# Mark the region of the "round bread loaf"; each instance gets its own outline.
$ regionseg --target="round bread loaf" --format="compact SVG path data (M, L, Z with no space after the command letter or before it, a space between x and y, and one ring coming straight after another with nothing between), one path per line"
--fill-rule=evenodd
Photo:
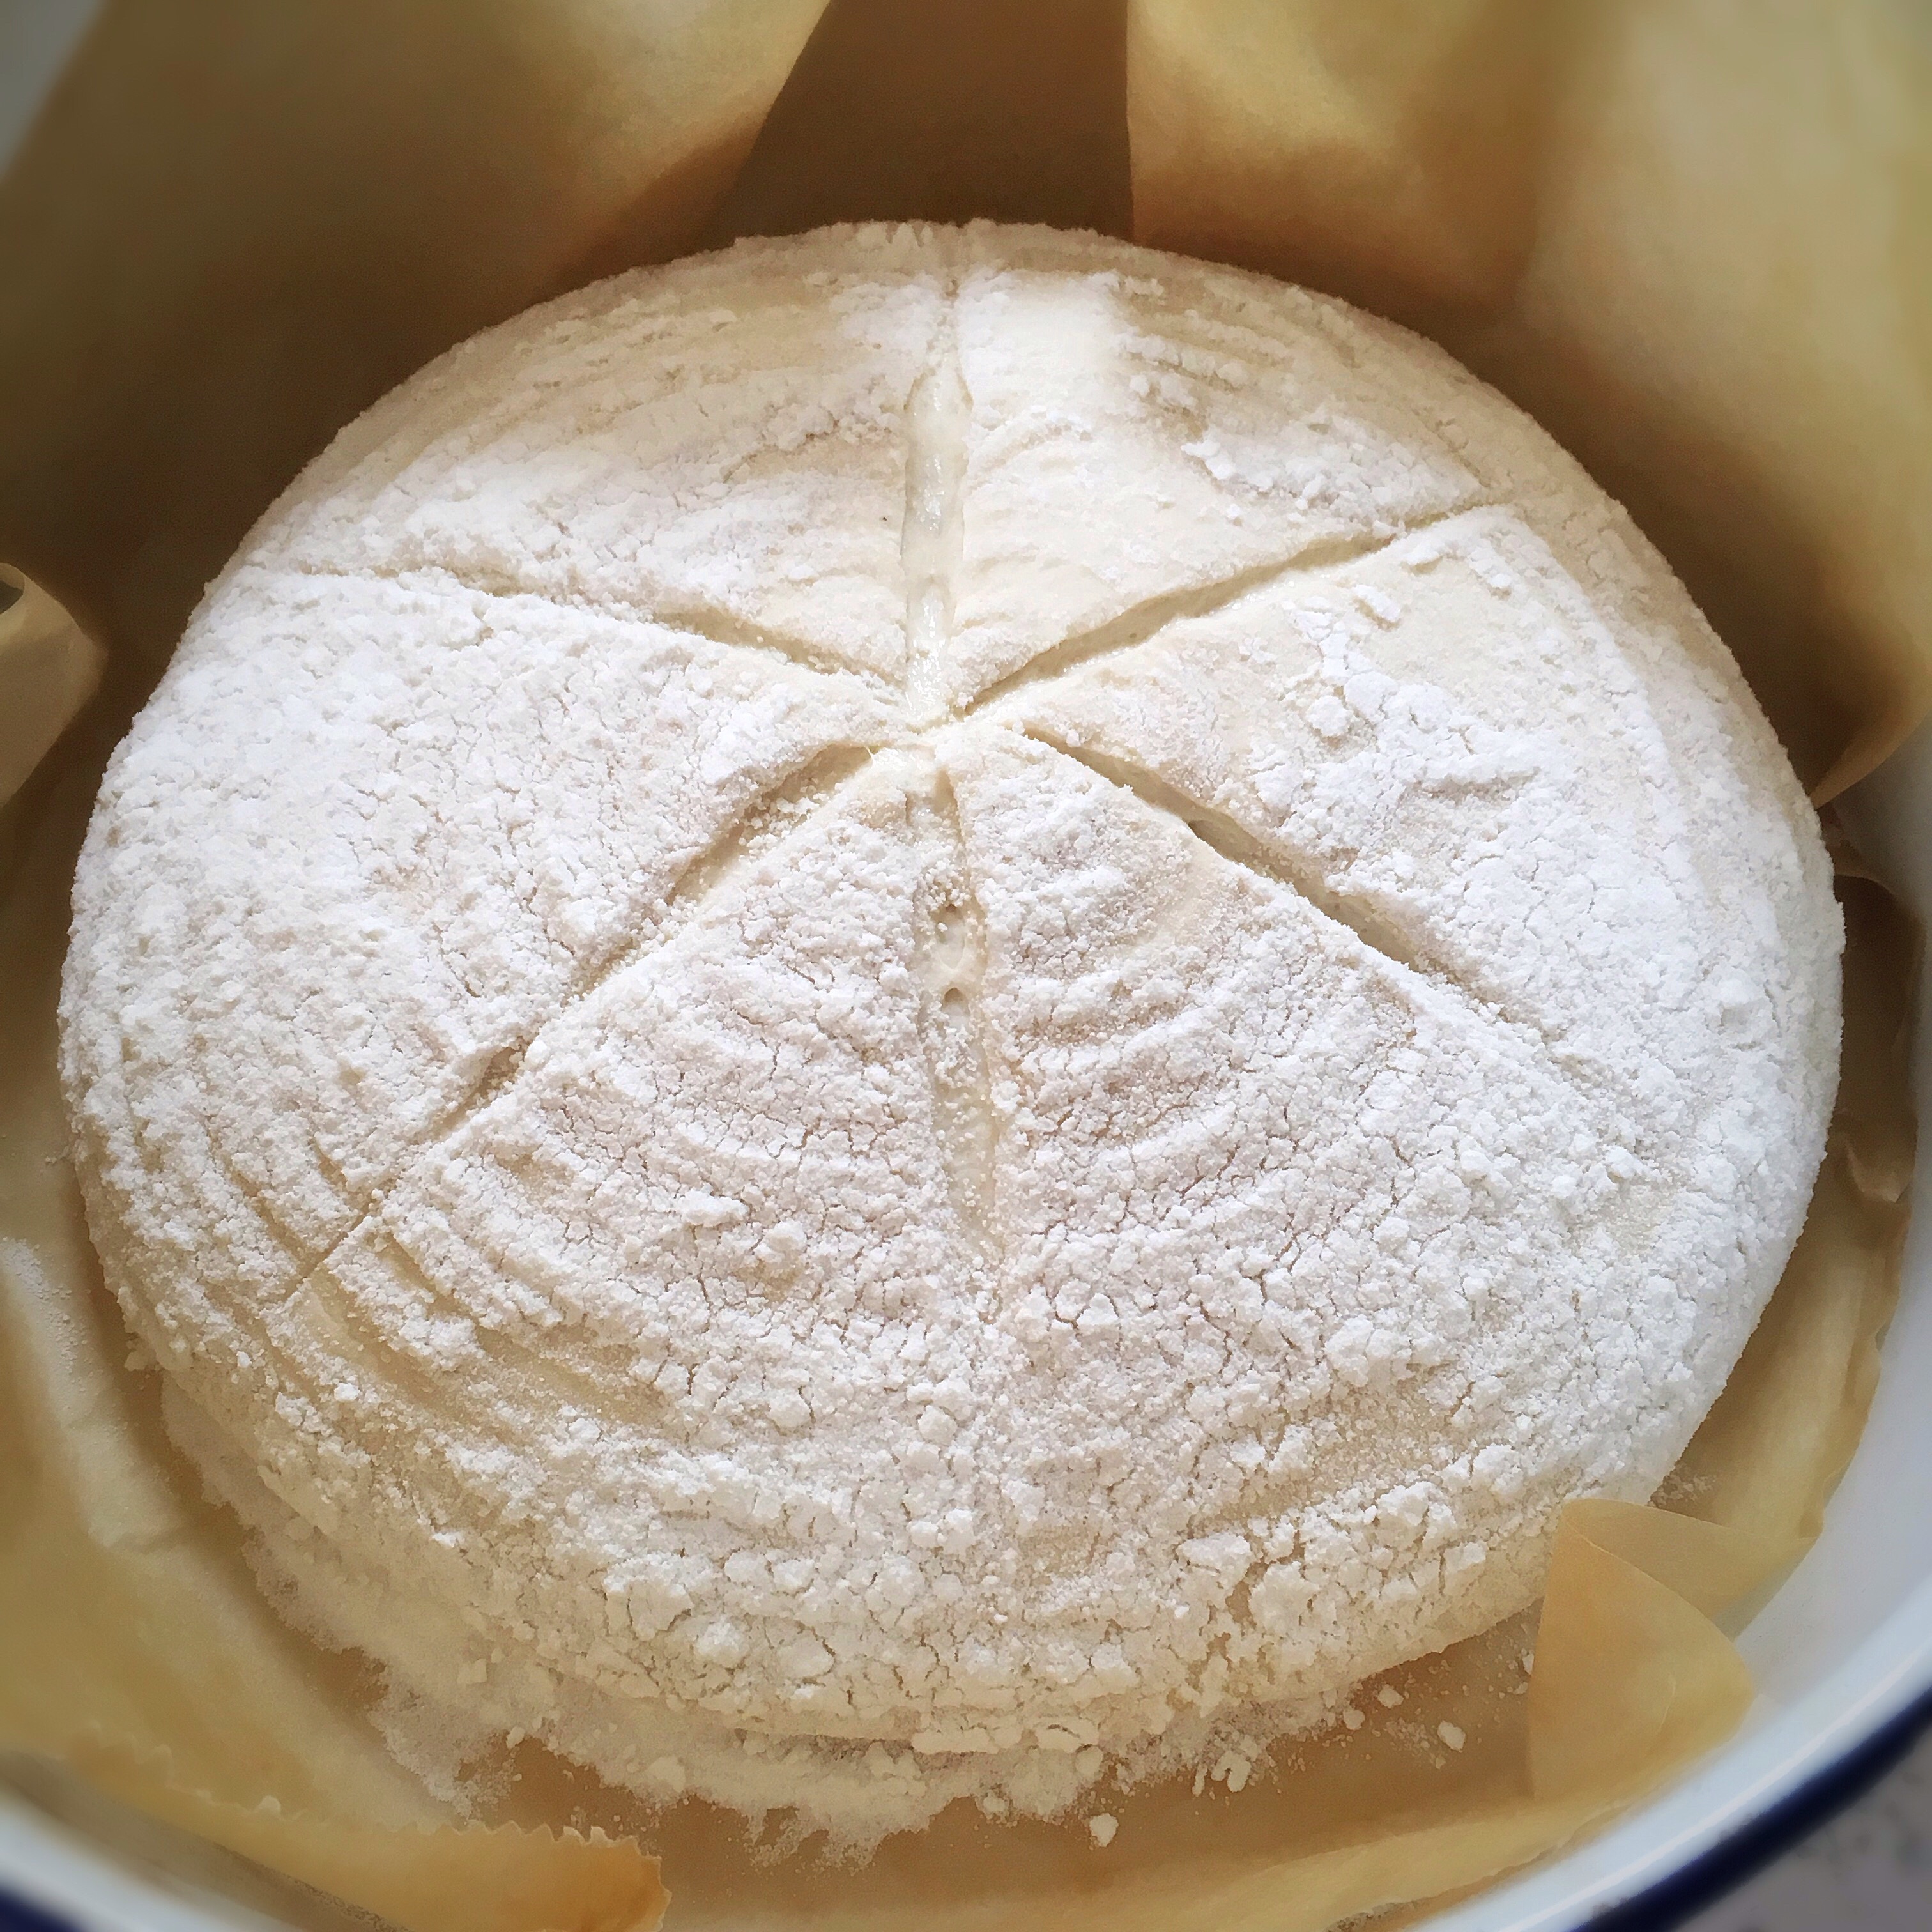
M1090 237L988 227L827 230L627 275L533 310L452 351L346 429L265 518L216 585L108 772L79 870L62 1025L80 1178L107 1276L165 1376L174 1430L251 1527L258 1560L309 1628L381 1660L416 1750L521 1732L657 1796L687 1790L865 1840L956 1797L1052 1813L1116 1761L1234 1765L1270 1730L1333 1713L1363 1677L1478 1630L1533 1598L1566 1499L1649 1496L1722 1386L1796 1240L1822 1149L1838 1055L1839 922L1814 814L1730 658L1627 517L1524 416L1423 341L1326 298Z

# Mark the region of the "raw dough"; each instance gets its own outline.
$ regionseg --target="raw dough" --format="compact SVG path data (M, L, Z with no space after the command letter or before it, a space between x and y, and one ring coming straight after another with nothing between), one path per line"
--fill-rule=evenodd
M835 230L626 276L533 311L452 352L348 428L268 514L217 584L108 774L79 872L62 1036L81 1178L108 1277L166 1375L174 1423L306 1625L388 1667L398 1742L425 1764L520 1732L661 1798L689 1790L866 1840L970 1793L992 1809L1058 1810L1104 1768L1215 1761L1333 1708L1360 1678L1484 1628L1534 1595L1557 1508L1579 1493L1647 1498L1722 1385L1795 1241L1820 1153L1837 1061L1838 920L1814 814L1727 655L1628 520L1527 419L1416 338L1304 291L1087 237L991 228Z

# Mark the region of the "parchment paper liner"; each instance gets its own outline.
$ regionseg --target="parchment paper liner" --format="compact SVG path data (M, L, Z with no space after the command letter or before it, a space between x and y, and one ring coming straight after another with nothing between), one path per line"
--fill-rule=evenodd
M381 1748L354 1666L294 1637L256 1592L229 1529L173 1460L84 1240L52 1072L52 1007L72 858L100 763L172 641L198 585L320 437L446 342L568 283L695 238L811 27L817 0L725 0L683 8L603 0L466 0L374 12L304 2L268 8L113 7L0 194L0 551L41 571L113 650L107 696L14 809L22 841L0 912L0 1262L9 1385L0 1426L0 1736L65 1761L131 1804L412 1928L648 1925L661 1894L635 1844L544 1829L554 1822L639 1829L666 1856L683 1924L1318 1928L1348 1913L1460 1892L1567 1840L1729 1732L1751 1692L1713 1613L1760 1594L1801 1553L1862 1428L1895 1286L1913 1139L1902 1055L1916 936L1881 887L1850 878L1846 1077L1810 1220L1784 1285L1658 1510L1582 1504L1565 1517L1526 1681L1528 1617L1390 1677L1403 1702L1294 1751L1239 1797L1168 1790L1106 1799L1121 1834L1102 1855L1079 1828L998 1828L952 1814L857 1869L748 1862L729 1822L694 1804L653 1822L525 1748L484 1832L462 1826ZM1829 790L1882 756L1924 706L1926 317L1911 304L1932 86L1879 4L1727 27L1704 11L1618 4L1547 16L1514 0L1431 0L1378 35L1309 0L1132 0L1124 46L1140 234L1339 288L1427 327L1544 415L1641 512L1720 623L1803 769ZM884 0L838 0L715 224L920 212L1097 220L1120 205L1102 85L1118 66L1105 5L1076 4L1005 57L1016 116L1052 110L1043 64L1087 104L1066 117L1084 159L991 136L946 190L969 206L878 206L904 188L891 153L844 148L840 178L794 178L852 104L852 62L880 41ZM892 38L900 73L862 76L858 92L924 91L942 128L945 90L1000 86L976 30L1016 10L907 4L928 31ZM1779 301L1726 312L1709 261L1749 269Z

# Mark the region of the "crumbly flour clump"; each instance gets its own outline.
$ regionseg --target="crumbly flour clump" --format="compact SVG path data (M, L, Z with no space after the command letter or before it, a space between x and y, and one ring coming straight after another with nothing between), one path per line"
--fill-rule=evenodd
M992 227L832 230L627 275L534 310L449 352L345 430L266 517L218 583L108 772L78 873L62 1045L81 1180L108 1277L165 1376L175 1431L250 1528L259 1564L303 1624L386 1666L398 1740L421 1760L524 1734L658 1798L690 1792L862 1844L968 1795L993 1811L1058 1812L1106 1770L1228 1762L1228 1740L1317 1720L1364 1676L1478 1630L1532 1599L1565 1498L1648 1496L1722 1386L1795 1240L1822 1148L1838 1054L1839 923L1814 815L1730 658L1628 520L1528 419L1422 341L1328 298L1092 238Z

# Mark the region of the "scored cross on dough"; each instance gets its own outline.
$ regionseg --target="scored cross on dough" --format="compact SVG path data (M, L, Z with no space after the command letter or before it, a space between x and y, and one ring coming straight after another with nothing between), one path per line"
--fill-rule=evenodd
M868 754L960 730L950 722L999 700L1006 714L1019 715L1010 699L1022 688L1036 703L1077 668L1105 656L1159 645L1172 626L1199 621L1282 579L1312 572L1338 555L1363 562L1402 536L1418 536L1441 519L1428 519L1417 530L1323 546L1318 556L1258 566L1198 589L1148 598L1102 626L1049 646L986 692L968 692L934 716L932 692L949 670L950 636L909 614L908 638L928 638L934 666L908 658L896 702L867 714L875 735L857 742L834 742L774 778L727 818L706 847L687 854L640 929L607 943L560 989L564 1010L596 989L620 964L642 948L659 943L742 865L768 850L811 809L824 806L857 776ZM1212 809L1147 772L1124 776L1117 760L1085 761L1138 795L1166 794L1164 806L1232 861L1270 871L1268 861L1241 831L1203 833ZM1298 878L1274 872L1371 945L1405 963L1414 964L1414 950L1372 912L1352 907L1293 861ZM428 1127L424 1138L439 1142L507 1084L537 1034L500 1047L477 1076ZM731 651L770 648L765 634L734 635L728 623L699 631L688 622L675 626ZM833 673L830 680L849 711L855 697L848 676ZM915 440L909 452L908 474L914 476L923 453ZM917 586L908 601L916 605L935 586ZM936 602L950 610L952 586L944 584ZM386 1174L364 1190L376 1195L394 1178ZM916 494L907 514L908 532L915 528ZM782 653L796 664L800 654L786 644ZM935 766L925 787L939 778Z
M1720 648L1616 513L1521 418L1413 340L1298 291L1064 236L890 230L757 245L573 296L454 351L338 438L230 566L109 776L79 880L64 1042L91 1216L124 1300L188 1403L178 1422L322 1628L382 1657L426 1702L528 1732L646 1789L671 1738L698 1787L734 1804L789 1802L856 1836L1002 1786L1036 1810L1064 1802L1076 1746L1180 1738L1232 1701L1318 1696L1518 1606L1565 1494L1647 1494L1722 1379L1795 1232L1823 1121L1834 1018L1827 872L1801 796ZM842 1737L912 1748L882 1771L809 1742ZM798 1738L790 1772L731 1736Z

